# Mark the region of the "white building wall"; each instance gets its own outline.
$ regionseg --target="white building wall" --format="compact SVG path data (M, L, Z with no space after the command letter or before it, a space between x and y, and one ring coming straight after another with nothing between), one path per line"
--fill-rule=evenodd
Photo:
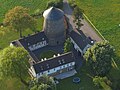
M33 67L32 65L29 70L30 72L30 74L31 72L33 76L36 77L37 76Z
M75 64L75 62L71 62L71 63L66 64L52 69L45 71L41 73L38 73L36 76L36 78L38 78L45 74L48 75L56 72L63 69L63 68L67 68L68 67L76 65ZM65 66L66 67L64 67L64 66ZM49 72L48 73L48 71L49 71ZM69 66L68 66L68 65L69 65Z
M87 49L91 47L91 45L89 44L84 48L83 52L84 54L87 50Z
M41 48L48 45L49 44L45 41L47 40L40 42L39 42L35 44L28 47L31 51L33 51L39 48Z
M83 48L83 52L80 48L70 36L71 41L74 45L74 47L76 50L81 52L81 56L82 55L87 51L87 49L91 47L91 45L90 44L86 45L84 49Z

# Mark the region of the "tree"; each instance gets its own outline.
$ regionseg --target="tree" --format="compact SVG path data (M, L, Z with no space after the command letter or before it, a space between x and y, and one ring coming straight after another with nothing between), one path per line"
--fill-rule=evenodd
M47 4L46 8L54 7L59 8L61 8L62 10L63 4L63 0L52 0L54 1L49 1Z
M87 50L84 56L84 57L86 60L88 66L88 68L89 66L92 71L94 75L101 76L105 76L110 71L111 67L111 63L112 59L114 56L114 50L113 46L110 45L109 42L105 41L101 42L99 42L94 44L92 47Z
M111 81L106 77L101 77L95 76L93 79L94 84L99 87L101 87L105 90L112 90L110 86L111 86Z
M68 38L64 44L64 52L67 52L71 51L72 45L72 44L69 38Z
M81 9L77 6L74 8L73 14L74 18L74 21L78 27L77 26L78 31L82 25L83 27L83 24L81 24L81 19L83 19L83 10Z
M35 30L36 26L36 20L28 14L28 12L29 10L20 6L16 6L16 7L10 10L6 13L4 21L4 25L8 26L8 27L13 29L19 32L20 36L21 38L22 36L22 31L28 28L32 30Z
M26 85L28 85L24 79L25 79L28 74L28 69L29 65L28 60L28 55L27 51L23 48L19 47L8 47L4 49L3 49L0 54L0 77L5 78L12 78L16 77L14 78L19 78L23 84L24 83Z
M32 83L34 83L30 90L56 90L56 85L53 78L46 75L43 75L43 76L37 79Z
M37 85L33 86L30 90L48 90L49 86L50 85L44 84L42 84L38 86Z
M9 31L7 27L0 26L0 36L4 36L5 33Z

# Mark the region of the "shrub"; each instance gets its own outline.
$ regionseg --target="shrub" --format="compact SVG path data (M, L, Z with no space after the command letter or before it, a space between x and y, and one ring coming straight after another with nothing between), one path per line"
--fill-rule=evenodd
M62 9L63 5L63 0L52 0L54 1L49 1L47 4L46 8L54 7Z

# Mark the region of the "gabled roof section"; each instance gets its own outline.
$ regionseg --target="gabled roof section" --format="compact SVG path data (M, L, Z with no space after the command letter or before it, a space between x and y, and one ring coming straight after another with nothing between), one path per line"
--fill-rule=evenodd
M12 42L13 45L18 46L16 45L20 46L23 46L25 49L29 51L28 47L42 41L46 40L48 43L48 40L43 30L42 32L38 32L32 35L28 35L27 37L24 37L18 40Z
M81 50L85 50L84 49L89 43L87 39L88 38L84 36L84 37L78 32L73 30L70 32L70 36L80 48Z
M54 57L44 61L38 63L33 65L35 72L38 73L51 69L55 68L62 65L72 62L76 61L74 59L74 58L73 54L70 52L67 53L59 56Z

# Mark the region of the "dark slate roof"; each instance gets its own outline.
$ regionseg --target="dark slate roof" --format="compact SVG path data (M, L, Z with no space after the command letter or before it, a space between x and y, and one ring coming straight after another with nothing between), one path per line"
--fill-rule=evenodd
M72 62L76 61L74 59L74 58L73 54L71 52L58 56L54 57L44 61L38 63L33 65L35 72L38 73L51 69L52 69L59 66ZM61 61L61 65L60 63ZM64 61L63 62L63 60L64 60Z
M42 31L43 32L39 32L32 35L28 35L27 37L24 37L18 40L11 42L14 46L21 46L25 48L29 53L30 57L36 62L39 62L38 58L35 56L35 54L30 51L28 47L39 42L46 40L48 43L48 40L44 32Z
M22 46L27 50L29 51L28 47L39 42L46 40L48 43L48 39L45 34L43 30L42 32L39 32L32 35L28 35L27 37L24 37L16 41L13 41L12 44L16 46L17 45Z
M53 20L57 20L63 17L64 16L64 12L61 10L57 8L53 7L50 8L45 11L44 11L43 15L46 19Z
M82 51L86 46L86 45L90 44L89 43L86 37L82 36L79 32L73 30L70 32L70 36L80 48Z
M29 54L33 61L38 62L39 62L39 60L33 52L29 51Z

